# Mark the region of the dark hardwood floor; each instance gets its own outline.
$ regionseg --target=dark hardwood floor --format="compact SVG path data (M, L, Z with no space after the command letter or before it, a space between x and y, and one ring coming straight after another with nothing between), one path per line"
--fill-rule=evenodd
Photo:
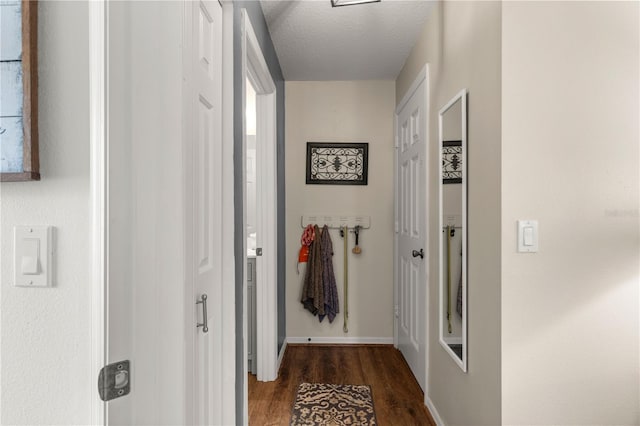
M289 345L284 356L278 378L275 382L258 382L255 376L249 374L248 392L249 404L249 424L253 426L274 425L289 425L292 405L295 398L298 385L303 382L343 384L365 384L371 386L377 420L379 425L436 425L424 404L424 395L400 352L390 345L352 345L336 346L314 345Z

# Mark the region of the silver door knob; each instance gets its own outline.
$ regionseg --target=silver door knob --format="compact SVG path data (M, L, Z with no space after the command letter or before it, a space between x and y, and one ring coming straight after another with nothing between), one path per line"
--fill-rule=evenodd
M424 253L423 249L420 249L420 251L414 250L412 251L412 255L414 258L419 256L420 258L424 258Z

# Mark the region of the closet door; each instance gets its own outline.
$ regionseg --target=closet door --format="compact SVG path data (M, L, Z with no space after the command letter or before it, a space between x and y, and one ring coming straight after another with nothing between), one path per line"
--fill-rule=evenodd
M398 346L423 390L426 384L426 287L427 283L426 222L426 100L425 81L421 82L398 113L396 130L398 143L397 166L397 228L396 278L397 282L396 295L396 315Z
M187 336L189 343L186 359L187 365L187 391L193 406L188 410L194 417L191 422L198 425L227 424L233 421L233 408L223 405L224 397L233 391L223 387L224 366L223 343L223 286L233 284L225 281L222 260L224 256L223 220L224 214L223 191L229 183L224 181L222 123L222 6L216 1L185 2L185 36L188 42L184 53L185 67L185 94L184 101L186 200L185 204L186 256L185 268L191 317L187 319Z

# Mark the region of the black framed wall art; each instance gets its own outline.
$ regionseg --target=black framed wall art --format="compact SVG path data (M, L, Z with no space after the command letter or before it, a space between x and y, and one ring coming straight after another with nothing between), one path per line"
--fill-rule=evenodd
M307 142L306 173L306 184L355 185L367 185L368 179L368 143L335 143Z
M462 183L463 176L462 175L462 141L457 140L453 141L442 141L442 176L443 184L449 184Z

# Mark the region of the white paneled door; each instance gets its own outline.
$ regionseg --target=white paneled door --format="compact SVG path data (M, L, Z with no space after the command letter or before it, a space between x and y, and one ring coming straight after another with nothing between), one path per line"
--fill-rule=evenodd
M235 425L235 303L233 245L233 147L231 110L232 77L232 4L202 0L195 2L91 2L92 68L92 203L94 230L94 304L105 309L104 315L96 308L93 321L103 334L96 333L94 363L106 367L97 385L107 403L93 404L95 424L111 425Z
M222 269L223 249L221 236L223 231L222 120L222 6L216 1L188 2L187 8L191 9L190 29L192 36L190 49L186 52L190 62L185 64L190 70L190 83L187 88L185 123L188 128L186 145L188 154L185 166L188 175L186 205L187 254L186 259L187 276L192 278L192 302L194 307L191 327L193 356L188 356L187 362L193 360L191 382L194 423L200 425L223 424L222 353L223 344L221 308L223 278Z
M426 390L426 316L427 256L426 203L427 197L426 174L426 146L427 124L425 79L408 95L409 99L399 106L396 129L397 155L396 233L397 237L396 254L396 321L398 346L423 390Z

